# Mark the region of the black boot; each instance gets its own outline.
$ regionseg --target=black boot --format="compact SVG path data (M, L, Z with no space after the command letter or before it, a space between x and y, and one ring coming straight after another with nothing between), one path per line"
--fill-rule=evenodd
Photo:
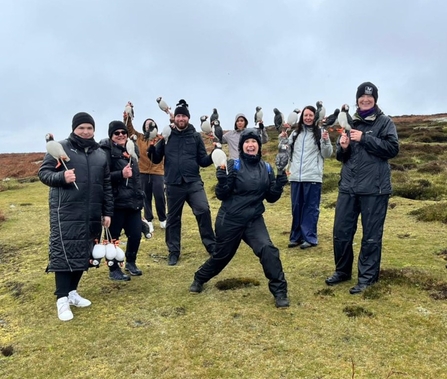
M135 262L126 262L125 266L125 270L129 272L131 276L140 276L142 275L142 271L137 267Z

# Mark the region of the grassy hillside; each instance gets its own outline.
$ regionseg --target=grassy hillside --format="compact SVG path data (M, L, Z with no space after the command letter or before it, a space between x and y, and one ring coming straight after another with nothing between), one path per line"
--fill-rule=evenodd
M192 296L188 291L194 272L208 256L200 241L195 219L189 207L184 208L182 242L183 250L178 266L167 266L164 232L157 227L153 239L142 241L138 262L145 274L126 283L117 283L109 281L107 267L90 270L81 281L79 292L94 303L88 308L74 308L74 320L63 323L57 319L54 291L54 275L44 273L47 262L48 242L48 188L26 174L27 180L0 181L0 378L7 378L273 378L446 378L447 324L447 271L445 267L447 255L447 151L447 123L434 117L429 122L395 117L401 141L401 153L392 162L395 194L391 199L385 227L381 281L360 295L352 296L347 292L356 280L333 287L327 287L323 280L333 272L332 227L340 164L334 159L327 159L319 225L319 246L305 250L287 248L291 219L289 186L277 204L267 204L265 216L271 238L279 248L289 286L290 309L276 310L258 259L242 244L233 261L222 273L207 284L203 293ZM215 183L214 169L210 167L202 170L214 219L220 203L212 194ZM276 150L275 132L270 129L271 141L263 148L266 160L273 163ZM230 289L220 285L225 279L233 279L236 288ZM359 250L361 234L360 227L355 242L355 253ZM337 132L331 132L333 142Z

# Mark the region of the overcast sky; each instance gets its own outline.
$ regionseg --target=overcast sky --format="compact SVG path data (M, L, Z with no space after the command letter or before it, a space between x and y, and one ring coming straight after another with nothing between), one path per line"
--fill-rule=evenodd
M126 0L16 0L2 2L0 17L1 52L0 67L0 97L4 106L0 118L2 141L0 152L45 152L45 133L52 132L57 140L65 139L71 131L71 116L80 111L90 112L96 122L96 140L106 137L109 121L121 118L126 101L131 100L135 108L134 124L140 128L145 118L152 117L161 127L167 123L167 116L159 109L155 99L161 95L172 108L183 97L189 104L192 124L199 128L201 115L211 113L214 106L218 109L223 129L232 129L235 115L240 112L246 113L252 127L255 106L263 106L265 123L273 124L273 108L277 107L287 116L291 111L322 100L328 114L346 102L354 109L356 88L363 81L372 81L379 89L379 106L389 115L442 113L447 111L447 60L446 27L447 1L431 0L185 0Z

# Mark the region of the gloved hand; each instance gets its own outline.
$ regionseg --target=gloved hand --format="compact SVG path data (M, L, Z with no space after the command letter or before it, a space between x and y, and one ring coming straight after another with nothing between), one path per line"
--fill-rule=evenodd
M287 176L285 172L282 173L277 175L276 178L276 187L278 188L282 188L287 184L288 180Z
M216 172L216 177L218 180L219 184L223 185L227 184L228 178L225 168L217 167Z

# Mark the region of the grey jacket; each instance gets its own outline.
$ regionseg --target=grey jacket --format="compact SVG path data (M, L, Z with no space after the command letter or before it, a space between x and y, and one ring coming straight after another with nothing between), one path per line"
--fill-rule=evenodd
M332 155L333 149L330 139L326 140L321 138L320 143L321 150L316 142L311 128L305 127L301 133L296 138L289 168L290 173L289 177L289 181L302 182L315 182L322 183L323 176L324 160ZM294 136L296 135L297 131L293 131L287 140L290 147L292 145ZM280 141L286 138L280 137Z

